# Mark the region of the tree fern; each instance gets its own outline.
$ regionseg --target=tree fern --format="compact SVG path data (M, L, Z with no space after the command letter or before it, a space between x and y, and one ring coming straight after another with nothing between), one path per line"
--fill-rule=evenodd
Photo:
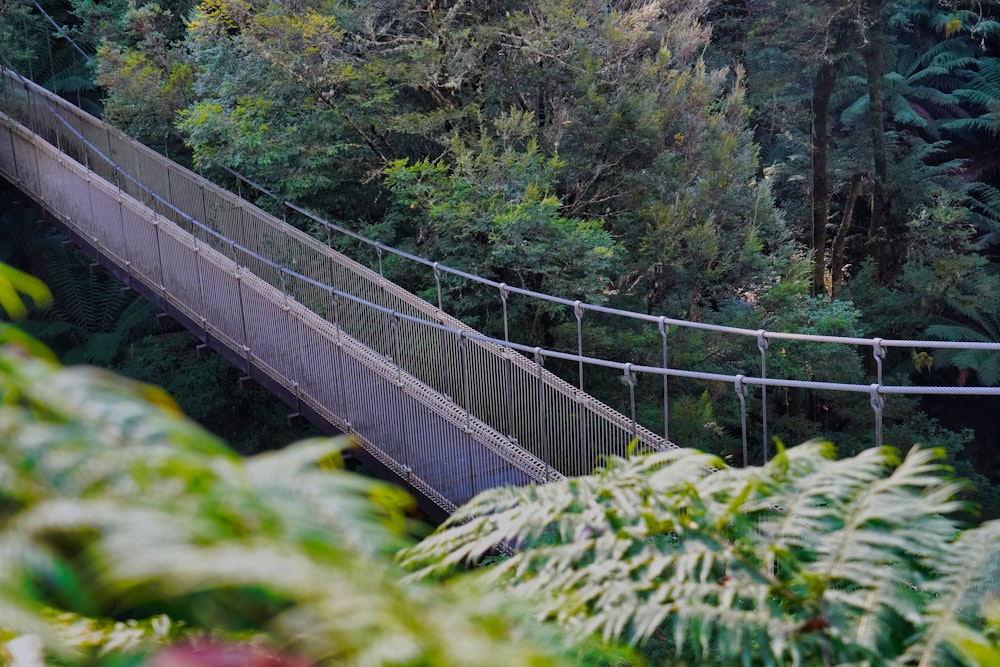
M627 460L613 459L592 475L534 488L488 491L472 500L435 534L401 556L416 578L450 576L459 564L473 562L503 543L516 547L514 555L474 577L535 600L541 616L576 631L639 642L669 638L680 657L706 656L739 664L893 664L913 650L933 624L959 622L973 634L981 629L976 618L945 614L931 603L943 583L942 565L965 549L956 523L945 516L962 507L953 497L959 486L948 479L933 450L914 449L900 462L890 448L870 450L854 458L836 461L830 445L813 442L782 452L762 468L730 469L717 459L686 449ZM974 576L982 583L992 575L992 566Z
M953 341L974 342L979 343L1000 342L1000 296L994 293L990 293L980 298L974 306L957 313L959 320L928 326L925 332L931 338ZM980 382L985 385L993 385L1000 384L1000 351L987 349L967 349L963 350L940 350L935 353L934 360L939 364L975 372Z
M960 662L954 641L956 629L982 626L983 604L996 596L997 583L1000 579L1000 523L993 522L964 531L936 564L941 575L928 581L924 591L931 597L927 611L931 621L921 629L919 636L907 649L901 660L902 664L922 666Z
M46 279L51 288L54 303L50 310L33 313L33 320L22 324L23 328L57 350L65 363L110 364L129 343L156 330L156 308L148 302L123 291L123 285L112 276L92 271L86 258L60 247L48 247L41 257Z

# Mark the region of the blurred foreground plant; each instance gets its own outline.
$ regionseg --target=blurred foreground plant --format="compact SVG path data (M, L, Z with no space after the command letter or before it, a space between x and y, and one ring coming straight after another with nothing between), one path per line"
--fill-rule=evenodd
M87 367L66 368L31 355L22 344L0 346L0 663L13 659L30 665L37 641L62 664L141 664L156 645L184 638L194 642L159 652L149 664L220 664L227 659L269 656L270 664L463 665L557 664L560 642L533 642L502 600L469 587L401 585L388 556L407 541L409 498L393 487L344 472L336 465L346 440L308 440L281 451L242 459L182 415L163 391ZM3 328L6 344L16 332Z

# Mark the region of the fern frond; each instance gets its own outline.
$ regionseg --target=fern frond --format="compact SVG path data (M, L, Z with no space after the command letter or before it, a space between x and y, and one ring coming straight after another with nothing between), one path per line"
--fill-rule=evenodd
M18 603L27 600L94 617L176 614L200 635L226 640L231 632L262 632L281 650L336 664L559 665L562 640L543 630L544 643L524 640L542 629L521 627L500 597L465 585L461 590L402 586L382 555L399 543L403 507L392 507L393 492L373 481L330 469L329 455L344 445L316 440L248 464L182 417L160 392L90 369L66 369L24 358L23 353L0 347L0 500L0 624L16 632L33 632L35 616L17 614Z
M900 96L895 96L889 99L889 110L895 123L919 129L926 129L929 125L930 114Z
M993 90L980 88L959 88L950 94L958 101L984 109L988 109L996 100L995 95L996 91L995 87Z
M152 304L144 299L136 297L131 300L119 312L112 325L111 330L120 338L120 345L126 345L131 342L153 333L156 329L156 320L157 308Z
M978 629L982 628L981 603L997 594L1000 577L1000 522L994 521L965 531L953 542L937 564L942 575L924 585L924 589L932 597L927 609L928 623L922 627L919 635L902 657L902 664L921 666L948 664L963 664L950 643L958 638L951 632L953 624Z
M846 125L854 125L867 115L869 106L869 96L865 95L858 98L845 108L840 114L840 121Z
M982 385L993 386L1000 384L1000 351L994 350L963 350L961 351L951 351L951 354L941 355L941 362L962 369L974 370Z
M926 330L927 335L944 340L953 341L984 342L992 342L990 336L982 331L978 331L966 326L958 325L949 325L939 324L928 326Z
M79 351L80 362L67 357L64 361L68 364L79 363L87 363L102 366L107 366L115 359L121 347L122 339L117 333L96 333L88 336L85 344Z
M935 576L935 565L958 530L945 515L964 506L953 498L961 486L950 481L938 461L939 452L914 448L900 463L890 448L870 450L852 459L834 461L830 444L815 442L781 452L763 468L731 469L683 450L668 454L652 466L642 458L615 462L593 476L561 481L542 488L485 492L434 535L400 556L415 578L446 575L451 567L484 555L502 539L518 547L514 555L479 575L492 587L503 587L537 602L540 617L552 619L578 633L641 641L654 635L670 637L684 659L711 651L714 658L746 665L826 660L878 664L896 659L925 620L925 601L913 588Z
M928 67L932 65L940 65L951 62L958 58L966 56L969 52L969 48L968 39L961 37L953 37L941 41L931 47L925 51L914 61L914 66L910 69L915 70L922 67Z

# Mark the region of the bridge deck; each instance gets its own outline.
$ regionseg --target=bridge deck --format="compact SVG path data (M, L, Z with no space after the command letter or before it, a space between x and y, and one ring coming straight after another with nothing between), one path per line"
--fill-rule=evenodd
M473 330L363 266L134 141L55 96L6 71L0 79L0 173L47 209L81 246L242 369L321 424L356 435L367 454L441 512L449 512L480 490L502 484L525 484L588 471L603 452L623 454L633 436L652 449L672 445L504 346L467 337Z

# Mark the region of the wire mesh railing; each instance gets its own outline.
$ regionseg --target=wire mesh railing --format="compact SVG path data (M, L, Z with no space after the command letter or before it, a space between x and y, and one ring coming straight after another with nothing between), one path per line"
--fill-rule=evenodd
M491 440L488 449L516 462L522 481L542 481L590 469L606 453L625 454L633 439L652 449L670 446L661 438L555 377L542 366L547 355L538 349L522 349L528 356L479 334L370 271L149 150L12 73L4 73L4 106L57 150L63 173L73 157L85 174L87 186L50 180L61 171L51 166L51 156L11 125L7 172L24 189L44 200L61 201L58 215L65 219L105 220L103 229L82 230L101 251L156 288L162 301L170 301L209 334L251 359L289 391L314 399L319 387L308 393L308 371L314 360L294 354L260 355L268 345L302 333L290 312L315 312L333 325L337 335L363 345L376 366L389 364L398 384L405 375L419 400L457 414L459 425L469 432L476 425L507 434L499 444ZM284 296L280 311L266 307L259 290L245 291L248 277L233 283L232 275L260 277ZM357 430L359 419L383 420L385 407L374 401L354 419L342 412L338 424ZM165 221L175 222L191 241L175 244L164 238ZM98 179L112 184L120 194L117 200L92 190ZM233 263L227 270L202 259L214 253ZM515 475L493 471L494 483L514 482ZM89 200L89 215L78 206L84 192ZM469 488L477 488L475 471L470 469ZM197 290L189 275L194 268L198 278ZM141 207L122 205L133 198Z
M748 459L749 418L748 397L750 390L756 390L756 409L763 460L768 458L769 431L768 388L845 392L867 395L872 412L875 445L883 444L883 416L886 397L890 395L921 396L1000 396L1000 387L885 385L883 364L890 349L911 349L931 352L941 350L975 350L1000 352L1000 342L951 341L807 334L743 328L649 314L561 297L506 284L464 271L369 238L282 198L271 190L234 170L226 169L240 184L251 188L305 219L330 239L347 239L368 249L370 256L377 258L377 269L381 275L385 257L390 256L426 270L426 284L432 284L439 309L448 310L447 290L442 288L442 276L456 280L454 291L463 292L476 288L496 295L505 345L518 347L511 338L510 303L513 297L528 300L543 308L561 307L575 334L565 338L576 343L575 347L541 352L546 357L564 359L575 376L577 388L582 392L586 386L587 369L606 367L621 372L621 382L634 392L635 380L640 374L654 376L661 385L659 406L664 440L670 440L670 406L671 378L725 383L731 386L738 402L744 464ZM872 370L867 384L768 377L769 354L773 360L772 343L821 345L862 349ZM758 358L745 360L745 372L729 373L702 372L671 367L669 336L680 331L692 331L747 340ZM642 357L660 359L660 366L634 363L637 353L634 349L620 350L624 356L601 363L584 353L585 325L597 316L628 322L651 335L635 335L637 339L658 339L660 350L643 350ZM627 404L631 415L635 416L637 408L633 397ZM779 345L780 355L785 356L786 348Z
M212 184L193 174L176 175L168 160L147 149L136 147L132 155L122 154L123 162L196 219L206 219L226 236L253 250L243 262L325 316L321 290L278 269L255 262L254 256L267 256L276 266L287 266L323 285L334 285L388 310L374 327L361 311L344 312L344 323L368 345L407 369L460 405L467 400L469 411L480 415L515 442L568 473L585 472L602 452L625 452L625 436L637 435L649 447L665 446L670 437L671 388L678 379L731 385L739 411L745 461L751 430L758 427L765 459L769 439L768 388L848 392L866 395L874 417L875 442L882 442L882 416L886 395L998 395L1000 390L992 387L925 387L885 385L882 370L887 350L895 348L1000 350L1000 343L965 343L810 335L739 328L645 314L541 293L480 277L364 237L281 198L235 172L239 182L273 197L280 206L325 232L325 244L296 229L275 226L273 216L262 226L258 208L246 207L231 193L207 196ZM775 358L770 346L800 343L867 348L873 371L868 382L811 381L767 376ZM744 372L714 373L672 367L670 339L681 330L748 340L748 350L756 349L756 360L747 360ZM512 341L507 306L515 297L563 309L575 331L576 349L547 350ZM502 319L503 339L481 339L443 311L449 307L445 280L461 280L476 289L495 293ZM584 355L585 327L599 317L628 322L660 342L658 351L645 350L642 357L598 359ZM412 300L385 277L382 260L389 255L425 268L436 295L436 306ZM587 393L594 372L617 373L623 397L614 402L626 414L607 423L593 417L606 407ZM328 247L344 237L363 245L376 260L369 269L346 261ZM636 383L641 374L647 387L651 375L659 386L656 406L636 405ZM430 321L468 334L420 337L418 321ZM637 411L661 415L662 438L639 426ZM554 360L564 369L573 369L575 386L557 379L544 368L546 360ZM117 153L132 142L109 128L104 128L109 152ZM486 385L467 393L462 380L463 363L471 363L469 376ZM88 132L83 116L76 115L82 133ZM395 349L391 330L405 343ZM607 448L608 437L618 444ZM656 357L660 365L647 362Z

